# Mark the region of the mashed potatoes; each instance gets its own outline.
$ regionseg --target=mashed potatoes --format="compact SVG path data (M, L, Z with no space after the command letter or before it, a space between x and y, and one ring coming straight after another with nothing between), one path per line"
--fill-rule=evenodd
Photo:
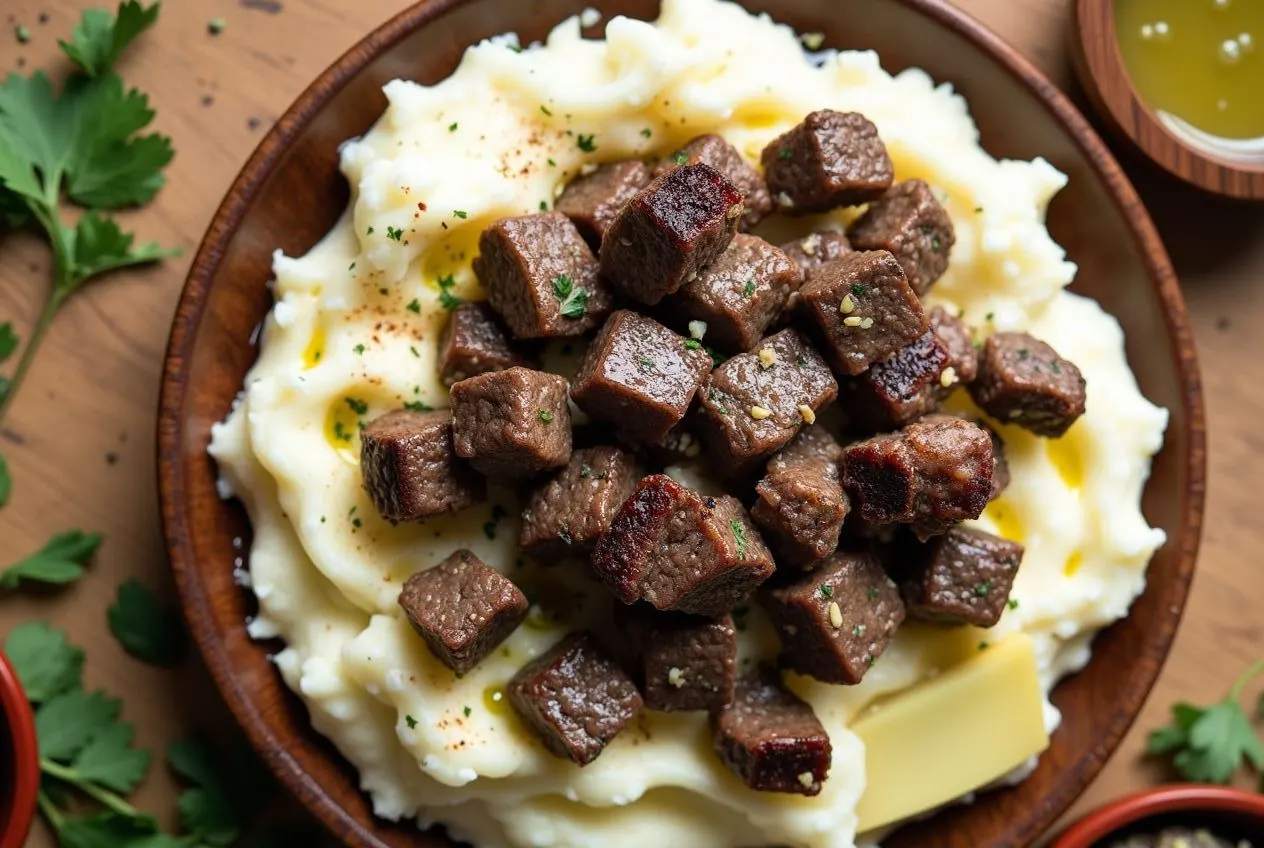
M1079 365L1088 381L1088 412L1062 440L1049 441L1003 426L1013 482L977 523L1027 546L1010 608L988 639L1023 630L1034 638L1044 688L1086 663L1093 632L1123 615L1143 586L1145 565L1164 534L1147 526L1137 506L1151 457L1161 444L1167 414L1142 398L1125 361L1120 327L1092 302L1062 291L1076 270L1043 226L1045 206L1066 179L1046 162L998 162L981 149L964 100L915 69L891 77L871 52L809 57L792 31L720 0L666 0L658 23L612 19L605 41L582 41L577 18L558 25L545 45L520 50L512 36L471 47L452 77L430 88L399 80L386 86L390 107L372 131L341 149L355 204L306 257L275 257L275 306L267 321L259 358L228 420L214 428L211 451L221 464L223 492L245 501L255 529L248 581L261 603L251 634L286 640L276 665L310 710L313 723L355 766L379 816L441 823L481 846L852 846L856 837L855 806L865 786L864 750L848 723L874 697L916 685L951 660L933 644L940 633L906 626L860 687L835 687L796 677L790 684L812 704L834 741L833 766L823 792L815 798L756 793L743 788L710 751L705 715L646 712L584 770L546 753L511 715L501 689L514 671L574 626L603 626L602 590L577 567L537 568L516 558L518 504L511 492L493 490L487 504L452 516L395 528L380 519L363 491L357 461L360 423L405 404L446 407L447 394L435 375L436 343L446 316L441 296L480 297L470 264L481 229L498 217L549 208L561 185L596 163L669 151L700 132L719 132L755 161L766 143L817 107L861 111L879 127L900 179L924 178L942 199L957 228L951 266L932 294L981 329L1027 329ZM569 610L564 622L534 610L525 625L474 671L458 680L414 637L395 602L403 580L463 546ZM742 662L770 657L776 648L765 621L752 609L743 634ZM820 227L830 216L777 224L774 240ZM569 376L576 353L556 345L549 363Z

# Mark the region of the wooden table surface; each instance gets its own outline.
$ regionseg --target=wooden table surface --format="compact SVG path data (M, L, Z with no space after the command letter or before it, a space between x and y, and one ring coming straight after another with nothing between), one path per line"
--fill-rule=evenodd
M130 659L107 633L105 611L120 580L135 575L174 601L160 533L153 446L158 383L168 326L192 253L230 181L269 125L321 70L370 29L408 4L408 0L208 0L166 3L158 25L121 65L125 80L150 94L160 130L172 136L177 151L166 188L149 209L125 216L141 238L183 248L183 256L153 269L124 273L93 284L64 308L0 434L16 483L12 501L0 514L0 563L8 563L41 545L51 533L71 526L102 532L106 538L88 577L64 592L37 596L25 593L0 598L0 636L27 617L49 618L89 650L85 681L124 698L124 716L136 724L140 743L156 751L193 727L231 734L231 721L195 656L176 671L159 670ZM1157 688L1127 739L1071 815L1160 778L1140 757L1146 731L1163 722L1172 700L1216 700L1243 667L1264 653L1264 623L1259 614L1264 571L1257 560L1264 537L1258 488L1264 473L1264 386L1257 380L1264 351L1264 206L1233 205L1176 185L1124 151L1124 161L1162 231L1183 282L1200 348L1210 416L1210 494L1199 570L1180 634ZM961 5L993 27L1079 100L1064 50L1068 0L959 0ZM56 38L67 36L87 0L5 0L0 17L0 72L57 66ZM22 334L37 317L48 284L50 257L46 244L28 234L0 238L0 320L12 320ZM175 786L161 765L155 767L134 800L138 806L173 822ZM18 23L28 24L32 41L20 46L11 34ZM206 23L219 16L228 26L212 37ZM30 845L53 844L38 824Z

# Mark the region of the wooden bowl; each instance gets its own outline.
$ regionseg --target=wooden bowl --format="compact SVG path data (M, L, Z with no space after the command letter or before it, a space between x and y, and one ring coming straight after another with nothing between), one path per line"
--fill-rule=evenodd
M1257 792L1227 787L1192 784L1179 784L1150 789L1123 797L1094 810L1069 827L1051 843L1051 848L1088 848L1133 834L1153 833L1166 826L1206 827L1226 840L1246 839L1264 833L1264 797Z
M251 533L242 509L216 495L216 468L206 453L211 425L225 416L256 354L249 338L268 310L271 251L302 255L336 222L349 196L337 167L337 144L368 129L386 105L380 86L398 76L433 84L452 72L467 45L503 31L517 31L525 42L543 38L553 24L589 5L650 20L657 15L657 0L426 0L382 25L322 74L263 140L229 191L197 253L173 322L160 399L158 459L165 534L185 613L214 679L248 736L282 781L347 844L359 848L448 845L442 835L376 820L352 770L310 726L306 713L267 659L277 646L251 642L244 627L254 602L233 580L234 540ZM1031 844L1094 778L1133 720L1161 667L1175 632L1191 580L1202 518L1204 485L1204 411L1193 342L1182 296L1165 251L1143 206L1102 141L1054 86L999 38L942 0L747 0L747 5L803 30L825 32L829 46L876 49L892 71L916 64L968 96L988 151L1000 157L1044 157L1071 177L1048 211L1051 231L1081 268L1073 289L1100 301L1125 327L1128 357L1146 396L1172 412L1164 449L1156 458L1142 504L1148 520L1169 535L1150 565L1148 586L1128 618L1097 636L1089 667L1060 685L1053 695L1065 718L1035 773L1022 784L907 826L885 844L891 848L967 845L982 848Z
M1145 156L1179 179L1213 193L1239 199L1264 200L1264 158L1250 162L1234 161L1215 153L1164 125L1151 107L1139 96L1124 65L1115 23L1115 0L1074 0L1070 37L1072 60L1079 79L1095 109L1114 131L1134 144Z

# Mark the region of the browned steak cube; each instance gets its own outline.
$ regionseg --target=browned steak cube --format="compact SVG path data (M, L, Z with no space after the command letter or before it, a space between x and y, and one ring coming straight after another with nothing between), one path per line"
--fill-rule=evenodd
M362 433L361 466L364 486L381 516L391 522L411 521L462 509L486 500L486 481L457 456L453 443L451 412L444 410L426 412L396 410L373 420Z
M825 264L841 258L854 250L844 233L829 231L813 232L804 238L792 240L781 245L781 249L799 270L800 281Z
M532 494L524 511L519 543L527 554L546 562L567 556L590 554L601 533L608 528L616 512L633 492L642 475L642 471L630 454L617 448L603 446L575 450L565 468Z
M883 652L905 617L905 609L896 585L888 577L876 555L870 551L840 552L832 555L817 568L793 582L761 593L760 599L782 643L780 665L825 682L852 685L859 683Z
M461 549L438 565L413 575L405 582L398 600L413 627L439 661L461 675L473 668L513 633L526 616L529 605L525 595L507 578L488 566L470 551Z
M1049 345L1025 333L1001 332L988 337L983 349L978 378L970 387L971 396L984 411L1002 421L1019 425L1040 436L1055 437L1062 436L1085 411L1086 383L1078 367L1062 357Z
M769 539L777 554L780 565L805 566L833 552L837 546L843 523L850 509L850 502L842 487L839 466L843 449L824 428L815 425L803 429L789 444L769 461L767 472L756 488L758 497L751 511L752 518Z
M612 314L588 349L574 381L572 396L576 404L593 418L615 424L621 432L638 441L652 443L663 439L687 412L694 395L711 368L711 358L699 343L688 341L652 319L629 310L620 310Z
M463 302L452 311L439 342L438 363L440 377L445 386L479 374L503 370L516 366L532 367L536 360L513 349L503 325L489 305L483 302Z
M818 795L830 769L832 750L829 738L810 706L783 686L777 672L769 668L761 668L738 680L733 705L711 716L714 747L721 760L750 788L758 791L785 792L811 796Z
M569 217L586 240L595 247L599 246L602 238L620 210L633 196L650 182L650 171L642 161L633 160L602 165L588 175L579 177L570 183L556 201L554 208Z
M737 633L732 617L710 618L653 612L637 616L641 619L636 629L640 650L639 670L643 673L643 694L647 708L662 711L719 710L733 701L737 662Z
M678 329L684 329L690 321L700 320L706 323L705 342L723 351L731 353L749 350L763 335L768 326L781 310L797 282L795 267L780 249L755 236L738 234L723 254L664 303L664 312Z
M592 635L585 631L570 634L549 651L526 665L515 674L508 686L509 700L516 712L549 752L583 766L593 761L613 738L636 716L643 704L641 696L627 674L603 652Z
M600 253L601 274L628 297L652 306L673 292L720 255L731 241L743 213L741 194L722 174L704 163L683 165L654 180L623 207L603 238Z
M522 339L581 335L601 323L611 308L611 298L598 274L598 264L592 252L570 220L561 212L545 212L499 219L483 232L479 241L480 254L473 262L474 271L487 293L490 304L503 318L515 336Z
M454 445L457 454L486 476L510 480L527 477L540 471L567 465L572 449L571 421L567 398L567 381L559 376L517 366L506 370L480 375L458 382L451 387Z
M708 497L687 488L663 474L653 474L643 479L615 517L609 529L599 539L592 557L592 568L621 601L628 604L643 598L656 608L714 617L721 616L743 601L775 570L775 565L759 533L754 528L740 502L730 496Z
M837 207L859 205L881 196L892 184L893 170L891 161L874 125L861 114L821 110L809 114L800 124L771 142L763 151L761 158L770 192L780 210L792 215L829 211Z
M929 323L919 301L905 279L903 271L892 255L884 251L850 253L817 269L799 290L800 312L815 331L832 366L841 374L856 375L916 340L928 329Z
M854 424L870 431L888 430L904 426L933 411L938 405L944 380L943 375L948 367L948 355L935 333L929 331L887 359L874 363L863 373L846 381L844 399Z
M731 476L748 471L760 461L786 445L806 422L814 422L816 411L837 397L838 386L823 359L793 329L785 329L755 344L753 352L732 357L714 370L699 389L698 432L718 471Z
M744 211L741 225L742 229L750 229L773 211L772 199L763 177L750 165L736 148L718 135L708 134L693 139L682 148L663 160L655 170L654 177L667 173L682 164L702 162L710 166L725 176L740 192L744 201Z
M962 520L978 518L991 496L994 461L989 435L976 424L953 416L931 415L894 433L880 435L848 446L844 451L844 485L855 502L860 517L874 524L908 523L923 538L943 533Z
M859 250L885 250L893 254L900 263L911 286L918 295L923 295L948 267L950 251L956 240L951 220L924 181L915 179L897 184L870 205L866 212L850 229L849 234L852 244Z
M952 624L969 624L979 627L991 627L998 622L1005 608L1023 553L1023 546L982 531L963 527L954 527L925 546L924 556L901 582L901 592L911 617Z
M944 377L940 394L946 394L955 385L972 383L977 377L979 365L978 349L974 345L973 334L969 326L960 319L952 315L942 306L935 306L930 311L928 316L931 329L944 347L948 357L948 366L952 368L950 374Z

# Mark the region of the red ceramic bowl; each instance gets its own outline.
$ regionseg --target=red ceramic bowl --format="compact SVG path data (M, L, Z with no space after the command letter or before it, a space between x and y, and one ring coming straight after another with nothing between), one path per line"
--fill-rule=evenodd
M1177 825L1206 828L1227 840L1254 839L1257 846L1264 835L1264 794L1224 787L1190 784L1178 784L1144 791L1118 799L1095 810L1067 829L1052 842L1050 848L1095 848L1100 845L1109 846L1111 838L1121 838L1130 834L1157 833L1162 827Z
M0 653L0 714L4 723L3 732L0 736L0 848L19 848L24 844L34 815L40 774L38 748L33 715L18 677L6 658Z

